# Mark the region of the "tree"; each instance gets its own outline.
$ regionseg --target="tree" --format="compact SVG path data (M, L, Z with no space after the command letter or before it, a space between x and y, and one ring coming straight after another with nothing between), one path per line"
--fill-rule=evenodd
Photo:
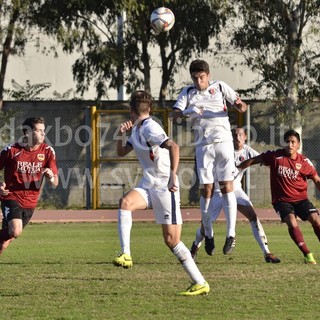
M26 44L29 41L34 41L38 40L34 36L34 29L37 25L37 11L42 1L40 0L26 0L22 1L16 0L2 0L0 3L0 53L1 57L0 76L0 111L3 105L4 84L9 58L10 56L17 55L23 55Z
M276 98L284 116L281 120L301 133L302 129L302 123L301 119L303 112L315 98L319 97L320 89L319 85L320 79L320 41L319 37L320 5L320 0L277 0L271 1L263 0L243 1L233 1L238 11L237 22L242 21L241 25L233 31L231 44L235 49L240 49L245 59L246 65L259 74L259 80L250 92L271 95Z
M51 87L51 83L43 83L35 84L31 85L29 80L27 80L25 86L21 85L14 80L11 81L13 88L14 89L5 89L4 91L8 96L10 98L14 100L19 100L23 101L30 100L39 100L38 95L43 91Z
M57 40L63 46L63 50L67 53L79 52L80 56L75 62L73 66L73 74L77 84L77 92L82 95L89 87L93 81L97 94L97 100L107 96L108 90L107 81L109 80L108 85L113 88L117 88L120 84L118 73L119 68L123 65L123 47L118 43L117 22L117 18L122 14L122 9L131 0L121 0L117 1L107 0L96 1L88 0L72 0L65 2L58 0L46 0L41 7L39 15L43 17L42 22L39 22L46 34L54 36Z
M165 101L169 85L174 85L174 73L188 62L194 53L198 54L208 50L210 38L217 34L226 20L227 12L227 1L192 0L158 1L144 0L110 1L72 0L66 5L57 0L48 0L42 8L42 15L51 19L50 24L46 20L43 25L49 35L55 34L66 52L71 52L76 49L80 51L81 55L75 62L73 66L73 75L77 82L77 91L83 93L93 81L95 85L98 99L108 94L108 87L118 88L125 83L128 93L135 88L143 86L147 91L151 91L151 69L155 66L157 58L151 55L150 51L151 47L158 48L160 60L158 67L161 71L161 88L159 94L160 101ZM170 32L157 35L150 28L150 14L156 8L167 4L176 14L176 24ZM125 15L125 22L123 36L120 40L116 23L120 15ZM203 24L204 27L197 27Z

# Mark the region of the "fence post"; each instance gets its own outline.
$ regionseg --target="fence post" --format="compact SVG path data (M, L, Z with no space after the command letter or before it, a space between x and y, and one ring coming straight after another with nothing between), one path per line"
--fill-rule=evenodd
M90 135L88 130L86 130L86 141L88 142L86 146L86 167L85 165L86 171L87 171L91 173L92 171L91 158L91 144L89 141L90 139L94 140L92 134ZM86 208L87 210L91 209L91 194L92 178L91 174L90 174L89 178L86 174ZM91 126L91 108L92 107L88 106L85 109L85 126L88 128L92 127Z
M97 182L97 131L96 110L96 106L92 106L91 109L91 122L92 134L91 155L91 161L92 167L91 165L92 173L92 209L96 209L97 207L97 193L98 189Z

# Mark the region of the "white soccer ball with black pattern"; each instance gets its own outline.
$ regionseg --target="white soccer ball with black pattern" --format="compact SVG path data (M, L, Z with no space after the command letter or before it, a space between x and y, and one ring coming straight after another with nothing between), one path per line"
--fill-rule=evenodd
M152 12L150 19L151 25L154 30L156 33L165 32L169 31L173 26L175 22L175 17L172 11L169 9L165 7L159 7Z

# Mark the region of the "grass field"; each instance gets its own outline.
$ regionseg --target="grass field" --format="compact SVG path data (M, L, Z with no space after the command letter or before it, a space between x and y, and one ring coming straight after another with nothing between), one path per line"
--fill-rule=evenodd
M13 242L0 258L0 296L1 300L0 319L21 319L25 320L38 319L171 319L213 319L217 320L232 319L318 319L320 310L320 265L312 266L304 264L302 255L289 237L285 225L275 222L264 225L269 241L270 249L283 260L280 264L274 265L265 263L261 252L252 235L250 227L247 223L237 223L237 245L231 256L223 256L222 247L224 243L225 225L219 222L215 227L216 235L216 253L211 258L201 249L197 261L200 269L211 286L211 291L208 296L186 297L176 296L175 293L184 289L189 285L189 279L176 259L163 244L160 227L152 223L134 223L132 234L132 254L134 261L134 267L128 270L114 267L112 261L118 249L117 227L115 223L32 224L27 227L21 237ZM305 235L305 240L320 262L320 245L309 224L302 222L301 227ZM186 223L183 230L183 240L189 248L198 224Z

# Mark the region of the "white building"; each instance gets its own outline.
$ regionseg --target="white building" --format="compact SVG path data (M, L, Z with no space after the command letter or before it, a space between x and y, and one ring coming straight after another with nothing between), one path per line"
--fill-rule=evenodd
M11 82L13 78L19 85L24 86L29 79L31 85L45 83L51 83L51 87L43 91L40 97L43 99L52 99L55 91L62 95L70 89L75 91L76 85L73 79L72 70L72 66L77 58L77 54L69 55L65 54L62 50L58 50L58 58L54 57L53 53L45 55L38 52L33 43L28 43L25 50L25 55L22 57L10 57L5 80L5 88L12 88ZM219 62L215 56L203 56L202 58L208 61L210 65L212 79L223 80L236 90L239 89L245 89L249 87L252 80L256 77L247 69L238 67L234 71L229 67L219 65ZM190 78L187 67L176 75L176 88L180 88L190 82ZM95 89L92 86L89 91L85 93L83 98L86 100L96 99ZM151 81L158 81L160 69L160 62L159 65L152 70ZM158 98L159 92L160 84L152 82L152 95ZM57 44L52 40L44 37L42 45L49 47ZM110 89L109 94L109 100L117 100L117 90ZM155 50L155 57L160 56ZM168 97L168 99L174 99L177 97ZM79 94L74 93L78 98ZM73 95L69 97L72 99ZM221 56L225 55L224 52Z

